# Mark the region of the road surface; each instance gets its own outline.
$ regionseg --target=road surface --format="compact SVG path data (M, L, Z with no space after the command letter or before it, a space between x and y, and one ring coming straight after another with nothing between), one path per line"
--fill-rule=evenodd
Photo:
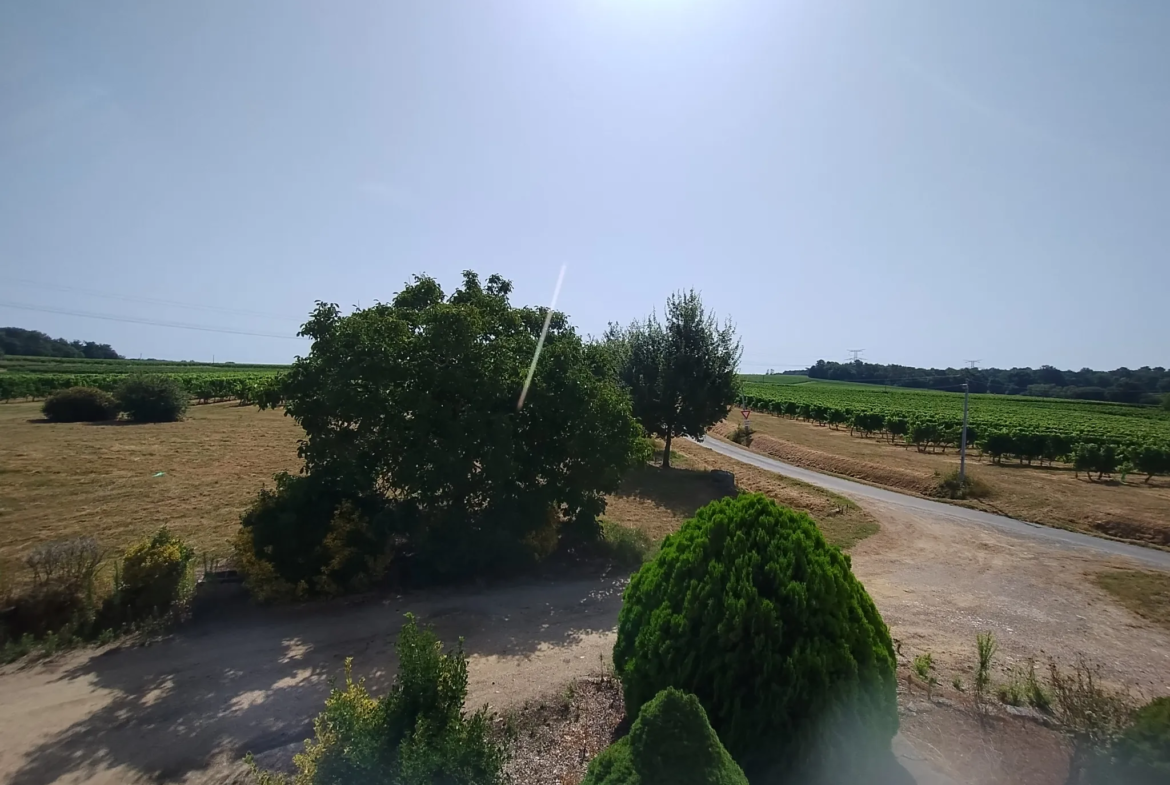
M989 526L1015 536L1042 540L1065 549L1095 552L1104 555L1125 557L1159 569L1170 570L1170 552L1097 537L1083 533L1029 523L1008 517L901 493L830 475L820 473L792 465L709 436L698 444L722 455L753 466L797 479L857 500L874 500L915 512L962 522Z

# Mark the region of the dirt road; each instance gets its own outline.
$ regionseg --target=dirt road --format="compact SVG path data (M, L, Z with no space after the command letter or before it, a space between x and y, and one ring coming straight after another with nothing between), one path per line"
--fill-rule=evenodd
M0 669L0 782L21 785L57 783L125 784L150 782L219 783L246 752L261 753L311 736L309 724L327 696L329 679L341 676L345 657L354 657L354 671L379 692L394 671L393 641L407 611L433 626L444 642L453 644L461 635L470 658L469 705L515 708L578 676L596 672L610 655L625 577L608 576L585 580L528 584L485 590L432 592L358 605L339 603L296 609L238 609L234 616L199 619L169 640L147 647L68 655L50 664Z

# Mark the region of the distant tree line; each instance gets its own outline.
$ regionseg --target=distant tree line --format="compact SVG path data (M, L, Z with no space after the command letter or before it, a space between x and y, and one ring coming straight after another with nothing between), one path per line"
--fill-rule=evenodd
M1109 401L1124 403L1160 403L1163 395L1170 394L1170 371L1162 367L1120 368L1109 371L1097 371L1085 367L1078 371L1060 370L1047 364L1038 368L962 368L930 369L899 365L887 365L854 361L845 363L820 360L805 371L795 371L811 378L927 389L955 390L965 383L970 383L972 392Z
M93 342L53 338L43 332L12 327L2 327L0 331L0 356L8 355L100 359L123 359L110 345Z

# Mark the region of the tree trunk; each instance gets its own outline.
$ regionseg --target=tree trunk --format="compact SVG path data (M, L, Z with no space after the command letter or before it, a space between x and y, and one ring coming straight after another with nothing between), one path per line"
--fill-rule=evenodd
M662 462L662 468L666 469L670 469L670 452L672 437L672 432L670 428L668 428L665 437L665 443Z

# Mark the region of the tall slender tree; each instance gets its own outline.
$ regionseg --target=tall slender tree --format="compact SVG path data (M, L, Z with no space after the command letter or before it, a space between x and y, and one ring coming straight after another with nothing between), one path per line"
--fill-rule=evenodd
M735 401L739 391L737 371L742 348L730 321L719 324L714 316L706 312L699 294L691 290L672 295L667 300L663 322L654 312L643 322L634 322L624 330L611 325L605 337L614 345L614 356L620 359L620 378L630 390L634 415L648 432L662 438L665 443L663 467L669 468L671 441L676 436L702 436L708 427L724 418Z

